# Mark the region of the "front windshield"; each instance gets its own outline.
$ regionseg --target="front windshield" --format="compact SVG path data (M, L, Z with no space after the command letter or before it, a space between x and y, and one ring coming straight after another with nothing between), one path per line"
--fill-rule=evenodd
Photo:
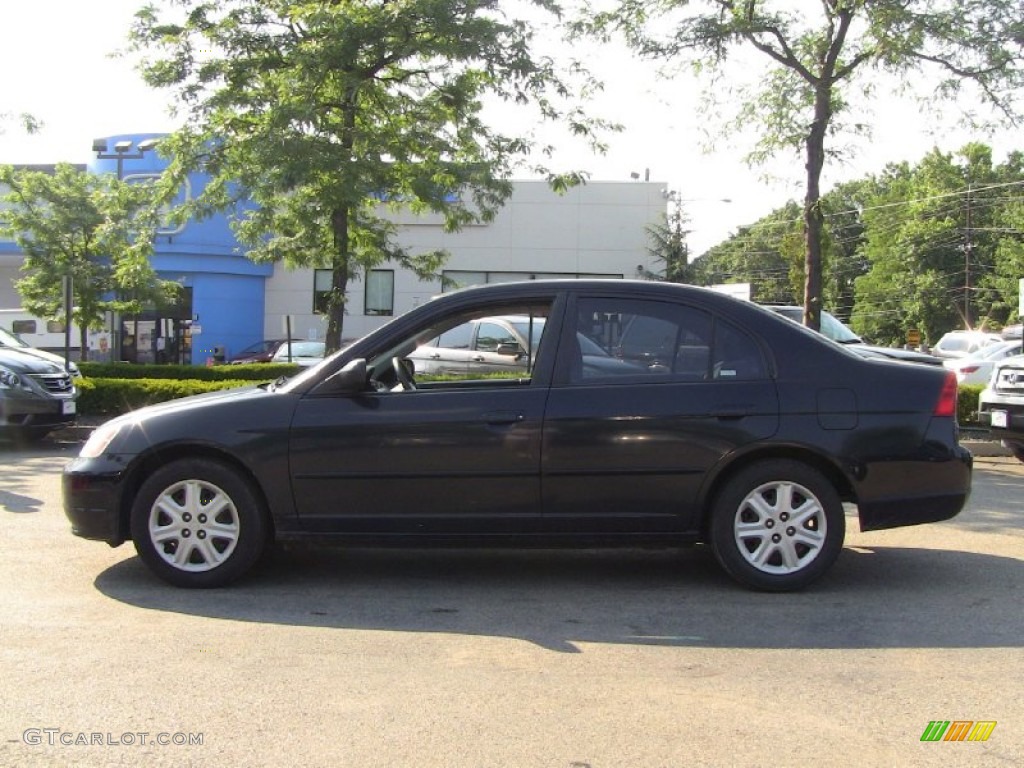
M859 343L863 340L844 324L832 315L826 311L822 311L820 319L820 332L828 338L840 343Z
M0 346L4 346L16 348L27 348L30 346L14 334L0 327Z

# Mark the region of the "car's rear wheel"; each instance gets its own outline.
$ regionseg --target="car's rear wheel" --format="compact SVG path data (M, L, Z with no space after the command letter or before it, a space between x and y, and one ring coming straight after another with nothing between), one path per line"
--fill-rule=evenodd
M715 501L710 522L710 543L718 561L731 576L744 585L758 590L783 591L802 588L821 576L834 562L842 548L845 535L845 519L841 501L835 488L820 472L800 462L788 460L772 460L750 466L729 479Z
M268 525L263 506L250 483L231 468L218 461L203 459L184 459L169 464L153 473L141 486L131 510L131 535L139 556L159 577L176 586L205 588L222 586L241 576L254 565L262 553L268 537Z

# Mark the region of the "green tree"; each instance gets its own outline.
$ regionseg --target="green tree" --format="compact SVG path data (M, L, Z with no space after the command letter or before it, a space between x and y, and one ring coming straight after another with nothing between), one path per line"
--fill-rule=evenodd
M64 320L62 278L70 276L73 282L73 319L79 327L82 359L88 359L87 329L102 327L106 311L137 312L147 303L172 298L178 284L157 279L150 262L158 214L151 204L153 190L144 185L127 183L108 175L89 174L69 164L58 164L52 173L0 166L0 187L6 188L0 213L0 233L15 240L24 253L23 278L15 283L26 308L35 315Z
M189 117L186 126L161 145L171 159L168 189L178 184L181 174L199 168L213 178L185 214L200 215L215 209L228 209L245 195L257 206L235 217L236 232L254 260L282 260L286 265L332 269L333 279L328 301L328 349L340 346L347 285L352 278L390 260L425 278L437 276L444 252L411 253L399 246L389 208L440 215L449 232L471 222L491 219L511 191L510 174L526 158L553 151L524 136L506 135L489 127L484 118L484 100L534 107L540 119L557 121L575 135L593 139L602 125L565 103L574 91L549 60L533 57L531 24L508 16L496 0L321 0L179 0L180 13L164 21L152 7L139 12L132 34L133 47L144 52L143 76L151 86L172 88ZM560 175L538 165L557 190L582 180L582 173ZM531 5L548 8L548 0L535 0Z
M760 140L748 159L757 163L784 150L802 154L806 170L803 210L805 244L804 289L805 324L818 328L822 297L823 223L820 181L829 151L828 140L843 131L865 132L868 126L843 120L857 114L857 97L871 97L889 75L905 89L926 70L938 72L939 86L927 95L932 99L958 96L970 84L974 101L991 106L1009 120L1015 120L1014 99L1023 81L1024 12L1019 1L994 3L987 0L825 0L797 5L781 0L618 0L611 12L592 13L575 29L606 36L621 33L629 45L643 56L720 73L728 57L744 48L766 58L770 68L751 91L740 95L736 127L760 126Z
M690 219L680 204L675 204L662 222L648 227L647 232L650 239L649 252L664 264L663 273L660 277L666 281L680 283L692 283L692 271L690 263L690 250L686 239L692 230L687 229Z
M735 235L709 250L692 264L693 281L701 285L711 285L727 283L750 283L752 299L760 303L781 304L793 304L797 295L794 289L800 241L800 213L798 204L791 202L751 225L741 227Z
M1008 179L1020 180L1019 169L993 165L991 148L974 142L955 153L929 152L917 166L891 165L879 180L878 193L866 203L862 216L866 234L861 251L871 269L856 282L857 306L853 322L858 331L875 339L901 344L909 327L922 330L931 343L951 328L984 326L992 322L1000 325L1006 320L1006 307L1000 307L1000 294L993 278L1002 242L1009 231L1005 226Z
M26 133L32 134L38 132L42 127L42 123L32 115L28 113L21 113L16 116L8 112L0 112L0 135L4 134L6 130L5 125L11 121L16 120L22 130Z

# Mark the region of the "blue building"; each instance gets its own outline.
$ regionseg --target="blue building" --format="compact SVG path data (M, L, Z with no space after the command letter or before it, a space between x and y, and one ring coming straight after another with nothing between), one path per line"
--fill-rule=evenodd
M235 238L226 215L218 214L201 221L191 220L180 227L167 227L159 231L154 246L153 266L162 279L175 281L183 287L176 307L149 310L136 317L121 317L114 334L120 337L120 359L135 362L170 362L199 363L241 348L263 337L265 281L273 273L273 265L252 263ZM113 136L95 140L93 145L94 157L87 167L90 172L115 174L127 181L157 178L168 164L158 151L159 134L132 134ZM205 183L205 176L193 174L181 193L182 197L198 194Z
M394 219L401 246L410 251L445 250L450 254L444 269L445 280L424 280L397 265L385 264L350 279L343 337L359 337L453 285L461 286L511 280L586 277L651 277L660 268L649 248L649 227L664 221L668 192L663 182L592 182L557 195L544 181L515 181L512 195L493 221L476 223L454 233L445 230L441 216L408 211L384 212ZM131 362L178 362L198 364L222 357L228 359L261 340L284 337L286 327L295 338L322 338L328 326L321 297L330 284L330 270L313 268L287 269L281 264L255 264L232 233L229 214L220 213L202 221L190 220L179 228L168 223L155 237L153 265L160 278L177 282L183 288L175 307L151 308L137 316L112 318L109 330L90 339L90 358L102 359L108 356ZM114 174L127 181L156 178L168 165L159 152L160 134L124 134L95 139L87 172ZM0 241L0 309L18 307L21 301L14 287L23 258L15 243ZM200 194L208 177L194 173L180 193L182 199Z

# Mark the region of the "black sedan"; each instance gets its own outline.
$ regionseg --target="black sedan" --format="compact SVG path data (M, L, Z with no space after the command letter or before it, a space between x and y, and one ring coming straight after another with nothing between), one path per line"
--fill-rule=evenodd
M348 544L669 545L708 544L727 573L754 589L785 590L803 587L826 572L842 550L845 532L844 501L856 505L862 530L944 521L960 512L970 491L971 455L957 443L955 375L942 369L863 358L763 308L706 290L671 284L623 281L535 281L466 289L432 300L288 381L185 399L128 413L99 427L64 473L64 504L75 534L116 545L130 539L149 568L176 586L220 586L250 571L271 539L315 538ZM532 319L541 332L525 334L527 368L503 373L418 377L407 356L431 339L477 318L511 315ZM583 365L582 340L633 363L604 369Z

